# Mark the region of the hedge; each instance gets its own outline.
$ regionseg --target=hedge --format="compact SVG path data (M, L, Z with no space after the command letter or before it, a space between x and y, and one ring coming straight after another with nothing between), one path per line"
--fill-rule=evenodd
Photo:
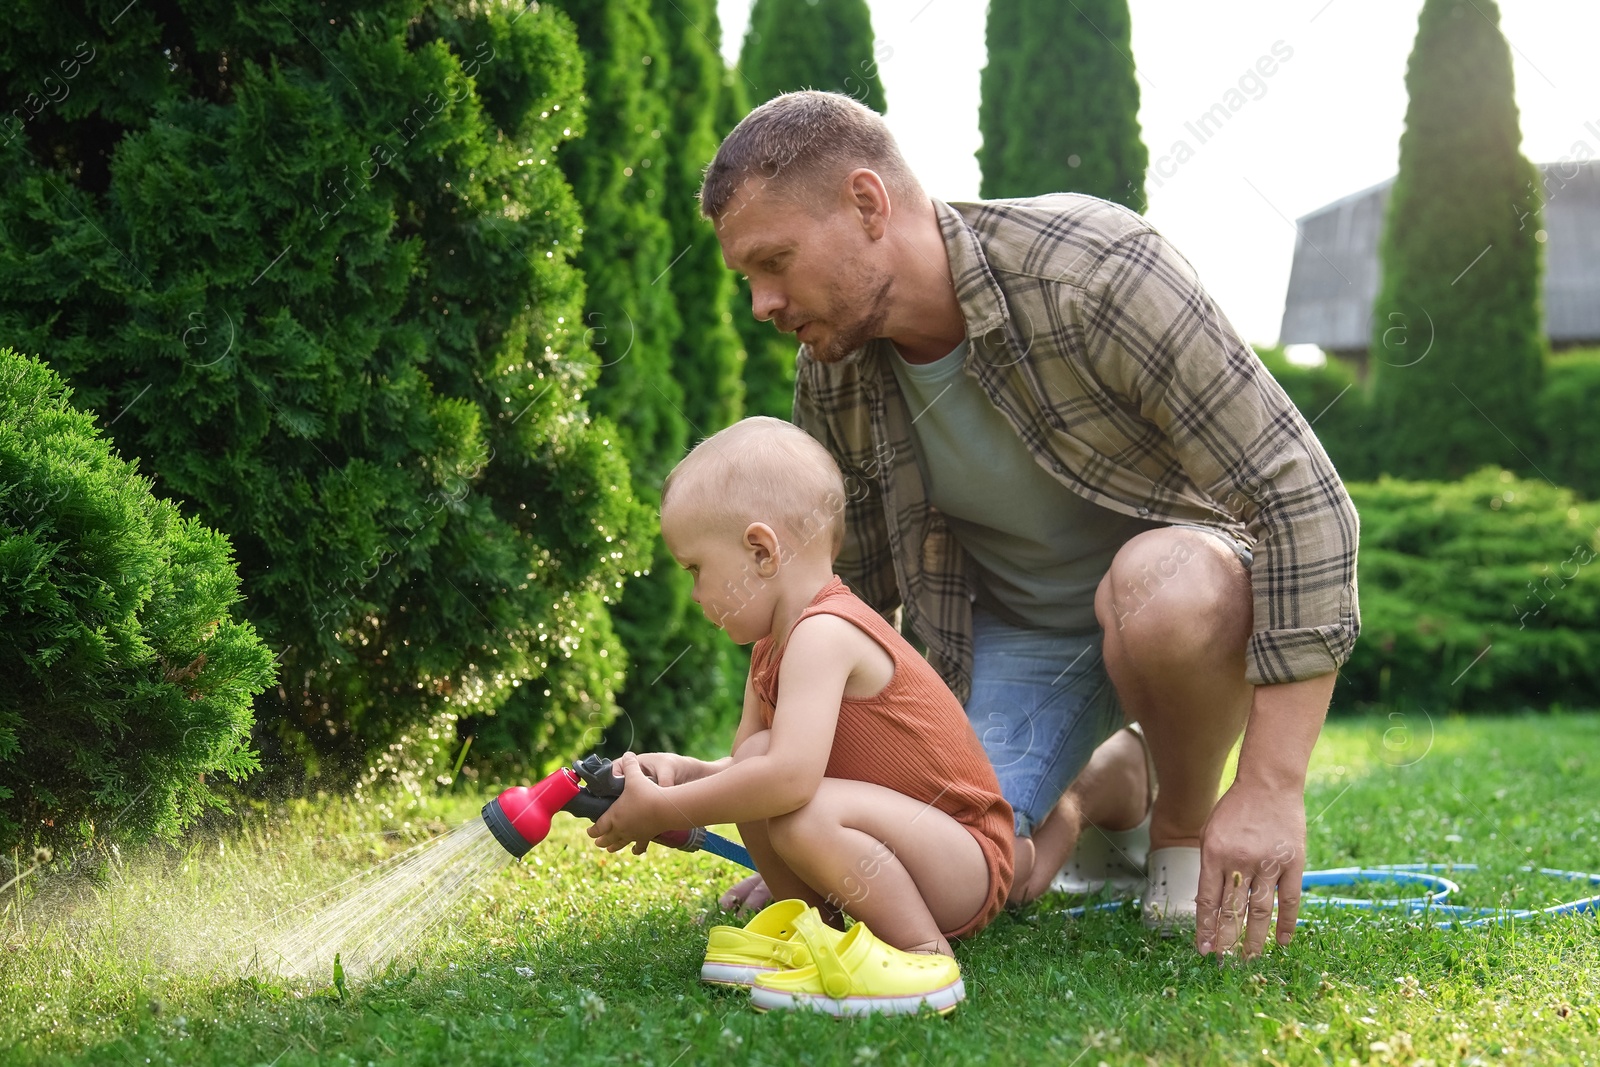
M1348 486L1362 521L1358 574L1363 631L1341 675L1338 703L1416 704L1436 710L1503 711L1521 707L1600 707L1600 504L1580 502L1573 491L1486 467L1457 482L1414 482L1386 478Z
M205 781L208 774L240 779L258 765L249 744L252 699L275 680L273 656L250 624L232 617L241 597L229 539L151 493L151 481L117 455L90 415L72 407L66 384L40 361L0 348L0 678L0 848L41 840L75 843L90 838L172 837L207 807L221 805Z
M616 714L614 694L628 667L608 615L625 577L648 559L649 516L635 498L618 431L584 402L599 369L583 317L583 280L572 264L583 226L556 152L582 128L583 65L572 22L551 8L391 0L328 8L316 0L278 0L274 6L141 4L68 18L48 0L13 2L0 52L0 89L17 99L85 42L71 93L0 142L0 336L48 356L163 492L232 537L248 599L242 608L282 662L281 681L257 702L262 757L348 776L419 727L459 716L513 719L534 760L555 760Z

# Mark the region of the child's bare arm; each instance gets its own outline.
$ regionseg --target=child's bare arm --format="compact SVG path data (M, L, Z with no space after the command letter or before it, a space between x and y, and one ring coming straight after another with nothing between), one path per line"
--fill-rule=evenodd
M732 755L713 761L705 761L677 753L665 752L639 754L638 759L641 769L661 786L670 786L698 780L723 770L732 763ZM747 675L740 722L737 727L731 751L735 753L747 738L765 727L760 716L760 699L755 690L752 678Z
M766 728L762 710L763 700L755 688L753 667L751 672L747 672L747 677L740 723L736 729L727 762L731 764L733 756L748 738Z
M771 741L765 754L743 759L705 777L666 788L657 787L644 776L635 761L625 761L623 769L628 781L623 798L589 830L598 843L613 850L672 828L767 819L793 811L810 800L824 776L832 746L841 699L850 678L876 644L856 626L834 615L815 615L800 622L791 633L779 677L779 698L773 721ZM746 739L748 718L740 723L739 741Z

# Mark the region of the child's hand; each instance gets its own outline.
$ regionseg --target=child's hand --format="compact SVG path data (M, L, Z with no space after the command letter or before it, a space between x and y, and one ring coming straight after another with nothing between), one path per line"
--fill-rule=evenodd
M693 780L696 776L688 770L687 763L699 761L689 761L686 757L670 752L640 753L636 758L642 770L660 786L666 787Z
M662 789L647 776L636 755L630 752L613 761L613 771L622 775L626 781L623 793L588 831L596 844L610 852L615 852L632 843L634 855L644 854L652 838L672 828L671 808Z

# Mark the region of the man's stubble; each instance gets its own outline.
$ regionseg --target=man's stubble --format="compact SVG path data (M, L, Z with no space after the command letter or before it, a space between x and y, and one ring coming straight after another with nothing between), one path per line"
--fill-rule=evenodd
M875 338L883 336L883 328L888 316L894 279L890 274L868 274L851 280L848 284L835 283L830 286L830 304L827 319L836 325L835 332L819 347L809 344L802 345L812 359L825 364L837 363ZM850 307L850 292L870 294L855 308Z

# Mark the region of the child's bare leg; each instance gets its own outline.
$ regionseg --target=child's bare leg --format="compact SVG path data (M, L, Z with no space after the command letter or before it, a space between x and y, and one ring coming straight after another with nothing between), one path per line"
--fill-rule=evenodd
M903 950L952 953L942 931L962 927L977 914L989 895L989 870L981 847L965 827L938 809L881 786L850 780L825 778L811 801L796 811L767 821L768 841L790 870L869 928L885 942Z
M816 907L829 922L838 923L838 910L792 871L774 849L769 839L767 821L737 824L741 838L756 864L767 900L801 899ZM734 763L768 752L771 731L763 730L749 737L733 755ZM757 910L765 905L766 901L747 905Z
M807 883L791 870L773 847L768 836L766 823L739 823L738 827L741 837L765 884L770 900L800 899L817 908L826 921L838 925L838 910L821 894L812 889Z

